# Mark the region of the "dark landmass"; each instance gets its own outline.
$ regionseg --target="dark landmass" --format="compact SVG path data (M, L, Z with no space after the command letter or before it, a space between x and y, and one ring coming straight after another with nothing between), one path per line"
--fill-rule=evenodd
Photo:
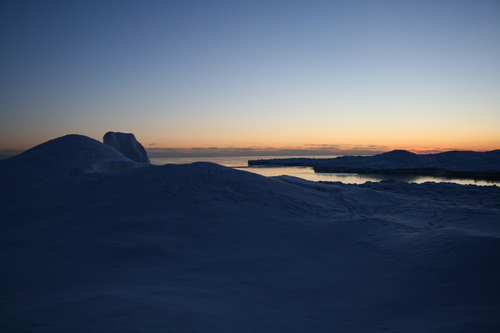
M265 159L248 161L248 166L303 166L312 167L316 173L347 173L424 175L446 176L496 180L500 179L500 149L486 152L462 151L452 151L435 154L417 154L402 150L395 150L390 152L372 156L345 156L334 158L321 159L313 158Z

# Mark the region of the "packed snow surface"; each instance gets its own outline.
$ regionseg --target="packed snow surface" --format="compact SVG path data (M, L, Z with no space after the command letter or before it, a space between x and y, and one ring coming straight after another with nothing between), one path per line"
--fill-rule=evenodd
M104 135L103 140L104 144L108 145L112 147L130 159L136 162L145 163L149 163L149 159L146 151L142 145L136 139L133 133L108 132Z
M414 184L390 181L360 185L322 184L285 176L271 178L210 163L133 167L134 163L108 146L83 136L71 135L47 142L22 154L0 162L0 331L7 332L499 332L500 328L500 193L499 187L432 183Z
M266 160L250 160L248 165L258 165L271 166L275 165L286 166L308 166L313 167L316 172L348 172L371 173L401 173L447 175L458 176L476 176L484 178L489 178L500 179L500 150L496 150L485 152L461 151L452 151L435 154L417 154L402 150L396 150L373 156L345 156L334 158L321 159L309 158L272 159Z

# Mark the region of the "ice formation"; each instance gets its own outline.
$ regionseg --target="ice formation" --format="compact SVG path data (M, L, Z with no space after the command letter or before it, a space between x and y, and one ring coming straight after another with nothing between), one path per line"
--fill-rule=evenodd
M108 132L104 135L103 140L104 144L108 145L112 147L133 161L143 163L149 163L149 159L146 151L142 145L136 140L135 136L131 133L112 132Z

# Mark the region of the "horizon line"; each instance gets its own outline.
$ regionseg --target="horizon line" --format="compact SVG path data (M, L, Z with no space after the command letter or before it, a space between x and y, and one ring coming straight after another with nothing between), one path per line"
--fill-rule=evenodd
M195 147L182 148L162 147L144 147L147 153L150 158L202 157L233 157L256 156L332 156L359 155L375 155L395 150L404 150L418 154L432 154L450 151L475 151L480 152L492 150L474 150L454 148L404 147L396 147L369 145L335 145L319 144L317 145L304 145L301 147ZM30 149L0 149L0 160L15 156Z

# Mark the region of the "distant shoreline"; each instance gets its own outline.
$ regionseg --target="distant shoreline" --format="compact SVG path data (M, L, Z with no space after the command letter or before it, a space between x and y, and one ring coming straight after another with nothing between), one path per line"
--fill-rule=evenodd
M428 176L445 177L465 179L487 180L496 181L500 180L500 173L478 172L472 172L450 171L436 169L436 170L407 169L399 169L395 170L379 169L380 170L372 169L330 169L314 168L312 169L317 173L354 173L371 175L389 175L412 176Z
M247 165L252 166L274 167L278 166L287 167L295 166L312 167L315 173L350 173L383 175L399 175L451 177L458 178L469 178L481 180L500 180L500 150L485 152L456 151L434 154L418 155L407 151L399 150L372 156L346 156L325 159L311 158L271 159L249 160Z

